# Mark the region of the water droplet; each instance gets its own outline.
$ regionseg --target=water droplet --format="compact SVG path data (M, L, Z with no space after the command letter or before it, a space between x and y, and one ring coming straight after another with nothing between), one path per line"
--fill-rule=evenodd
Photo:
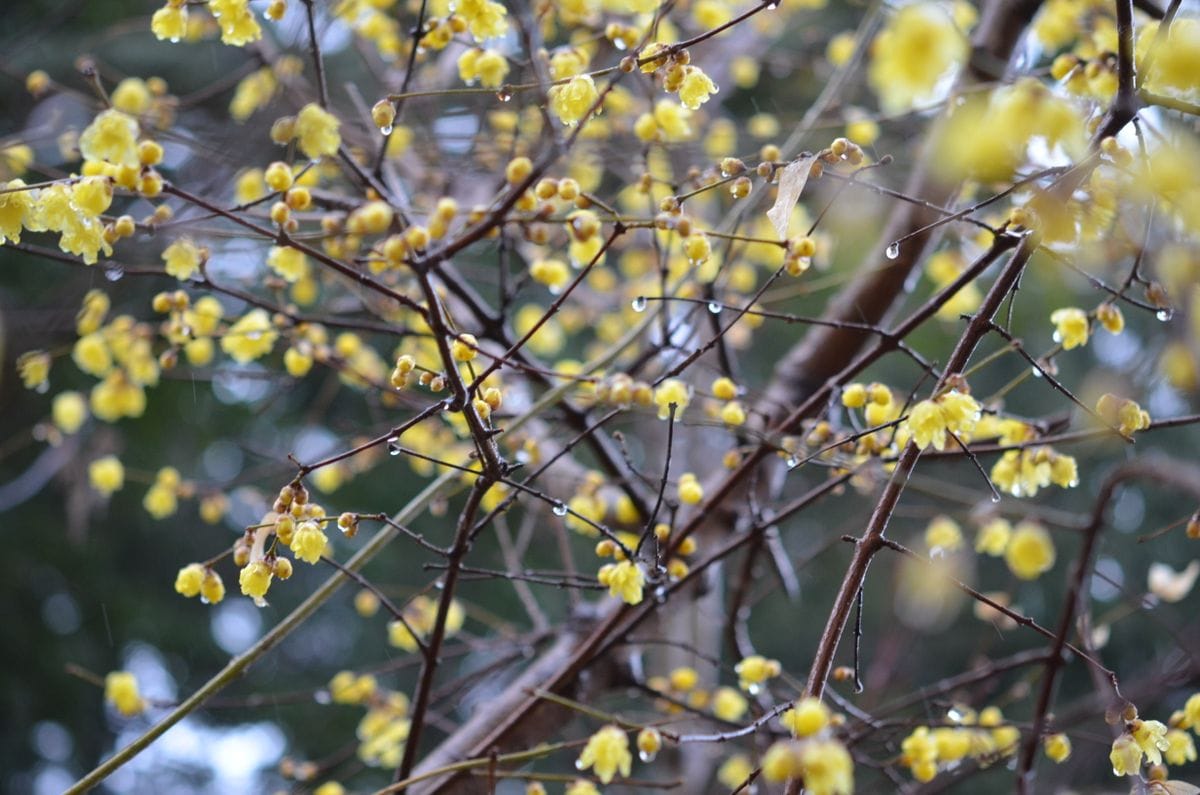
M513 95L511 89L507 86L500 89L497 93L497 97L499 101L507 103L511 100Z
M181 39L180 38L180 37L175 36L177 37L170 37L169 41L172 43L179 43Z
M1077 479L1073 479L1068 481L1067 488L1074 488L1078 486L1080 481Z
M929 554L931 559L938 560L942 559L946 557L946 550L940 546L936 546L931 549Z
M662 604L666 602L667 596L667 591L665 587L660 585L661 586L656 587L653 594L654 601L658 604Z
M386 136L391 134L393 130L393 125L390 124L380 127L380 131L382 135Z
M1173 311L1169 308L1165 308L1159 310L1156 314L1157 319L1162 322L1169 322L1173 317Z
M36 386L34 391L38 394L46 394L49 390L50 386L49 381L43 381Z
M110 267L105 269L104 274L106 279L111 282L115 282L121 280L124 275L124 269L118 266Z
M885 256L889 259L893 260L899 257L900 249L899 242L893 242L885 249Z
M766 4L766 10L774 10L778 8L779 4L778 0L773 0Z
M714 315L719 315L724 308L722 304L716 301L710 301L707 306L709 312Z
M1042 369L1038 367L1032 367L1031 372L1032 376L1036 378L1041 378L1043 375Z
M795 456L790 456L786 462L787 468L790 470L794 469L799 466L800 462L799 458Z
M390 437L387 442L388 451L389 455L394 456L399 455L401 451L398 438L396 437Z
M262 338L262 331L251 331L246 335L249 340L258 340Z
M999 493L993 493L990 498L992 503L999 503L1001 500Z
M640 313L646 310L648 302L646 296L637 296L631 303L631 308L636 312Z
M721 169L720 174L722 178L726 179L732 176L732 173L725 169Z
M585 769L586 766L582 759L577 759L575 762L576 769L581 771Z
M612 41L613 47L619 51L625 51L627 48L627 44L621 37L617 37Z
M552 507L552 512L557 516L561 517L567 515L568 511L567 505L561 502L555 502Z
M755 696L759 694L762 690L761 684L757 683L749 683L746 688L747 691L750 695Z
M319 704L328 704L332 703L332 697L328 690L319 690L314 693L314 701Z
M656 757L656 753L639 750L639 759L644 763L649 763L653 761Z

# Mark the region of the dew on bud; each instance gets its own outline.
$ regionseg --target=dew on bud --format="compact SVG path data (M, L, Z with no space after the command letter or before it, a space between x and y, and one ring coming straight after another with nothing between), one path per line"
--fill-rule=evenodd
M648 302L646 296L637 296L631 303L631 308L636 312L640 313L646 310Z
M385 136L390 135L393 131L393 125L390 124L379 128L381 133L381 134Z

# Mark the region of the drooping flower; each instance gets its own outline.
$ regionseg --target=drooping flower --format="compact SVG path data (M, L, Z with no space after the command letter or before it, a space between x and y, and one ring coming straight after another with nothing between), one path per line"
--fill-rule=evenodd
M627 734L615 724L604 727L591 736L578 759L577 766L580 770L591 768L602 783L607 784L611 782L618 771L625 777L630 776L632 761Z

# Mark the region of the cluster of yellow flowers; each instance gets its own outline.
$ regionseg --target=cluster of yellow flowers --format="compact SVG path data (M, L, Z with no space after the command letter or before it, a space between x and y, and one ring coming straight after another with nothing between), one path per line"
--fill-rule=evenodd
M436 623L439 606L437 601L425 595L417 595L401 610L405 620L391 620L387 626L389 644L410 653L417 651L419 647L418 639L424 639L433 629ZM445 637L451 637L461 631L465 617L465 612L459 601L451 599L444 624Z
M735 722L744 717L749 707L748 701L737 688L720 686L710 690L699 687L700 679L698 672L693 667L681 666L670 671L667 676L650 676L647 681L647 687L663 697L655 701L655 708L669 715L677 715L685 708L699 711L708 710L718 719L728 722Z
M972 759L981 765L988 765L1016 753L1021 734L1017 727L1006 723L1002 711L994 706L989 706L977 713L971 709L956 707L949 712L948 721L955 725L931 727L918 725L902 742L900 764L910 769L914 778L921 783L931 781L942 769L966 759ZM1053 754L1065 759L1070 751L1069 740L1063 735L1053 742ZM1052 753L1048 743L1047 754Z
M795 740L775 742L764 754L761 765L763 774L767 781L778 782L794 779L801 780L805 791L820 795L849 795L854 792L853 761L847 749L833 734L833 729L844 722L842 716L833 714L820 699L806 697L801 699L780 716L780 721L792 734ZM738 763L740 758L736 756L727 761L721 772L722 782L732 787L741 784L733 781L740 775L743 782L748 775Z

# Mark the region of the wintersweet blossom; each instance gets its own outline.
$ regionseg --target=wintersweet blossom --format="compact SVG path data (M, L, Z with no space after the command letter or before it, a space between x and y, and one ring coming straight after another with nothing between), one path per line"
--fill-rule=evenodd
M590 737L578 759L576 767L581 770L591 768L604 785L610 783L619 771L624 778L630 776L632 761L627 734L619 726L610 725L602 728Z

